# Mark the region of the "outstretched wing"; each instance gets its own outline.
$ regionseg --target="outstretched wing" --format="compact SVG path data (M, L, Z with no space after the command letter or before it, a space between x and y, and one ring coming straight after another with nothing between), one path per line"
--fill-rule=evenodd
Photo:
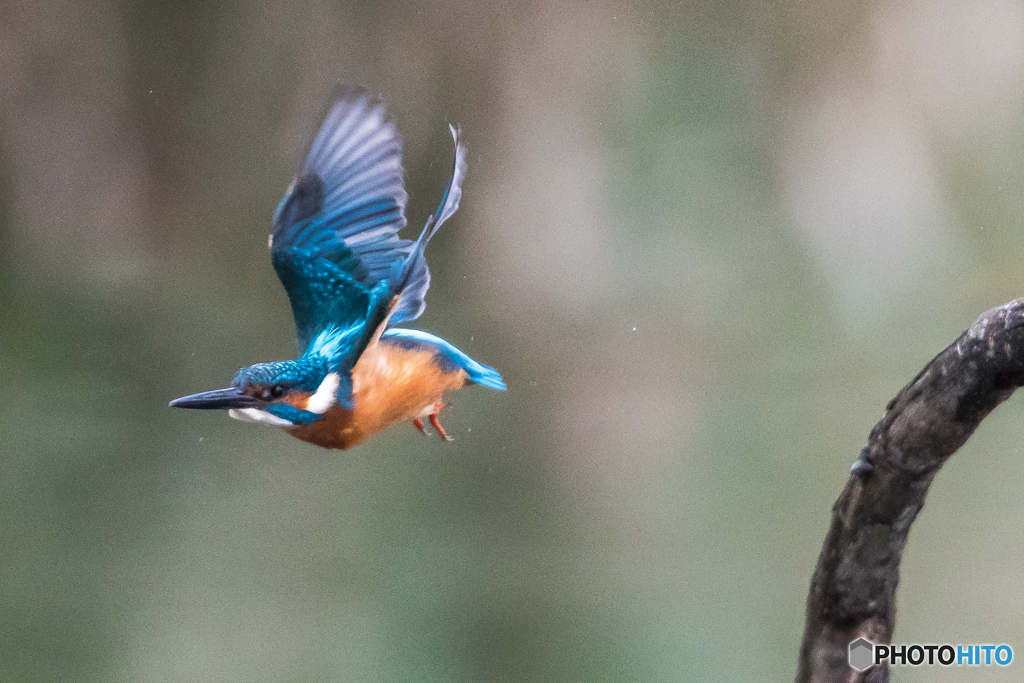
M345 330L372 316L369 291L403 265L415 244L396 235L406 223L404 212L407 196L404 188L400 136L386 114L383 104L362 88L343 87L338 90L324 122L311 147L299 176L294 180L275 212L272 240L272 263L288 294L295 318L300 348L306 352L314 338L330 325Z
M425 260L424 251L426 245L443 223L457 211L461 197L461 188L466 172L466 151L461 139L461 129L448 125L455 145L455 153L447 187L440 203L434 215L430 217L416 242L411 244L410 253L404 261L396 265L396 273L393 277L394 291L400 298L388 324L393 324L416 319L421 315L425 307L425 296L430 284L430 273Z
M271 243L273 265L289 296L295 319L300 348L306 356L330 357L329 367L346 374L356 361L382 322L397 323L416 319L423 312L430 276L423 250L440 226L458 209L466 164L460 130L449 126L456 146L451 173L442 201L415 242L398 237L398 232L406 223L404 211L408 195L404 189L400 136L380 101L361 88L340 87L300 172L276 209Z

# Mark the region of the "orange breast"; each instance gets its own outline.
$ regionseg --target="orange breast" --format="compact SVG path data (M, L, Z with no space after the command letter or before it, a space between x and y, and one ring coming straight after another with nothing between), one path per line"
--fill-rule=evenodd
M451 372L444 371L435 361L434 355L430 350L404 348L382 341L377 341L368 346L352 370L354 410L344 409L336 404L330 408L323 419L311 424L287 429L290 434L305 441L328 448L346 449L397 422L423 417L434 411L434 405L441 401L443 393L463 387L467 375L461 368Z

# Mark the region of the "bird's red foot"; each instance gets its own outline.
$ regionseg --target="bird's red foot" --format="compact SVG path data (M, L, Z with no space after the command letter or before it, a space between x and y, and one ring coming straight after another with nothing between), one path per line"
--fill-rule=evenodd
M438 415L439 410L445 407L444 403L437 402L434 407L435 412L431 413L428 418L432 427L436 430L440 437L446 441L454 441L453 437L449 436L439 422Z
M416 417L413 421L413 424L422 434L427 435L425 428L421 419Z

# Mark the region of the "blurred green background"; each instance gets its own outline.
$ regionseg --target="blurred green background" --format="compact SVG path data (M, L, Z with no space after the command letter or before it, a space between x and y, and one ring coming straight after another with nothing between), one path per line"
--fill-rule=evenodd
M807 588L834 501L887 400L984 310L1024 294L1024 4L1001 0L918 2L607 2L449 3L438 1L329 2L2 0L0 21L0 681L341 681L628 682L788 680L795 672ZM266 245L271 216L338 78L365 82L386 97L404 135L412 234L440 198L450 154L447 121L464 125L470 167L461 209L427 250L435 280L419 327L442 336L505 374L507 394L472 387L456 394L444 420L452 445L400 425L347 453L319 450L273 429L165 406L174 396L224 386L240 365L295 356L289 304L270 266ZM896 642L1008 643L1024 656L1023 407L1018 397L996 411L939 475L906 548ZM1013 670L953 669L900 670L897 680L1009 680Z

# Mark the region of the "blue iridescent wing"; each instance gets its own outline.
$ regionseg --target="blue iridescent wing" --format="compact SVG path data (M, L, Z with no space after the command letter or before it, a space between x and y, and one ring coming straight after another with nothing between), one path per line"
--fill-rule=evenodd
M407 197L403 180L400 136L380 101L360 88L340 88L300 172L275 211L272 244L272 263L290 298L295 319L300 347L306 355L319 355L321 347L332 350L332 367L350 370L380 322L385 319L392 300L390 324L413 320L422 313L431 278L423 250L436 231L458 209L466 165L460 130L450 126L456 149L448 184L439 206L415 242L398 237L398 231L407 224L404 213Z
M289 296L295 318L300 350L306 353L316 350L310 345L325 330L348 330L365 327L372 322L376 309L387 303L379 301L386 296L385 286L369 290L339 266L307 249L296 248L283 252L275 250L272 254L273 265ZM336 354L339 363L349 353ZM358 338L349 334L352 339ZM353 365L357 357L352 359Z
M406 223L404 212L407 196L404 188L400 137L393 123L388 119L382 103L360 88L340 87L301 170L275 211L272 241L272 262L291 300L301 350L307 350L311 341L330 324L344 330L370 316L368 291L402 267L415 243L398 237L397 233Z

